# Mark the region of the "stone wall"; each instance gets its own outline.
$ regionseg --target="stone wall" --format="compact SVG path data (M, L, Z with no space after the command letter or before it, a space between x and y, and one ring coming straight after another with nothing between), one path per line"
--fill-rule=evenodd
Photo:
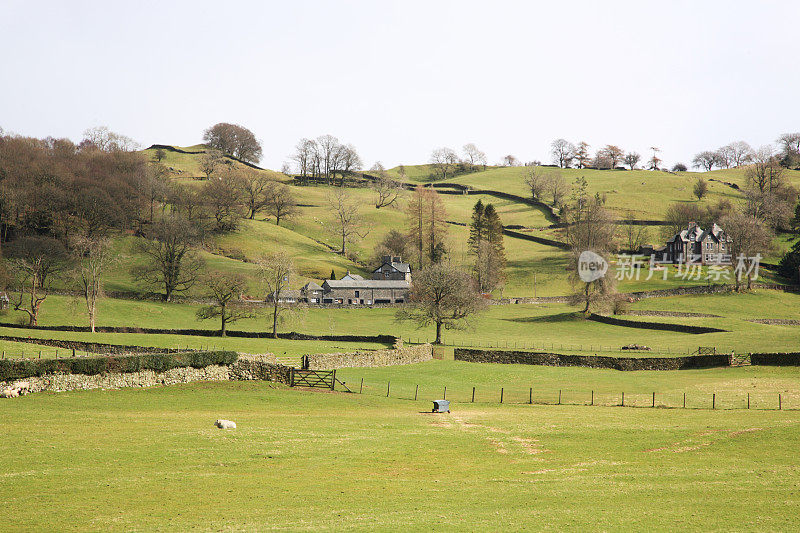
M423 344L411 346L403 346L393 349L367 350L344 353L318 354L308 355L309 368L316 370L326 370L349 367L378 367L410 364L432 360L432 344Z
M174 368L164 372L157 372L150 370L125 373L107 372L95 375L60 373L47 374L42 376L4 382L0 380L0 391L21 381L28 382L30 392L38 392L45 391L60 392L76 390L105 389L114 389L126 387L147 387L159 385L170 385L202 381L235 381L261 380L289 384L291 368L274 362L270 356L260 355L243 355L232 365L211 365L201 368L184 367Z
M484 363L519 364L554 366L577 366L595 368L602 368L628 371L639 370L675 370L697 368L705 368L729 366L729 355L691 356L669 358L659 357L630 358L624 357L590 356L557 354L541 352L507 351L498 351L456 348L454 352L454 360Z

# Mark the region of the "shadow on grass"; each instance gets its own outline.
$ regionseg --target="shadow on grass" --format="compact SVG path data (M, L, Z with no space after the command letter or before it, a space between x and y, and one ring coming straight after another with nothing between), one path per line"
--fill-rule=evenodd
M566 322L581 321L585 320L584 316L579 312L566 312L551 315L532 317L507 318L502 320L520 323L555 323Z

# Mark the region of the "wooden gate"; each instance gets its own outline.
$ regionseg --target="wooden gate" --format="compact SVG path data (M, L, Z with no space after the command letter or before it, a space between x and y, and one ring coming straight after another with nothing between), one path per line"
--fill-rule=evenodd
M305 370L292 368L291 375L290 386L302 386L318 388L327 388L334 391L336 381L335 370L328 371L320 370Z
M700 346L702 347L698 347L697 354L701 356L706 355L716 355L716 348L714 347L704 347Z

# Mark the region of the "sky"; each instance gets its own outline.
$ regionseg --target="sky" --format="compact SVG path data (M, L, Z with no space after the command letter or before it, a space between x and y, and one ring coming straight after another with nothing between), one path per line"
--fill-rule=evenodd
M665 163L690 162L695 153L743 139L755 147L774 142L780 133L800 131L800 73L796 57L796 24L800 17L800 1L493 1L263 1L119 2L0 0L0 128L20 135L66 137L79 141L87 128L104 125L147 146L156 143L188 146L201 142L204 129L218 122L233 122L251 129L263 144L263 167L281 168L300 138L331 134L356 147L367 167L380 160L385 166L426 163L433 149L475 143L493 164L509 153L524 161L550 161L549 144L556 138L588 142L594 150L611 143L649 157L651 145L659 147Z

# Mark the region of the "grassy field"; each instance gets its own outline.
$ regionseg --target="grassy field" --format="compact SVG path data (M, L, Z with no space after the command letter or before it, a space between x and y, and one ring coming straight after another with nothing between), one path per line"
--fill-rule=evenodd
M644 316L625 315L621 318L638 321L712 326L726 331L696 335L677 332L649 330L603 324L584 320L573 306L558 303L491 306L464 331L444 331L444 342L449 345L547 350L562 353L590 353L622 355L621 346L633 343L650 346L654 354L681 355L694 351L699 346L713 346L723 352L796 351L800 345L800 326L756 324L748 320L764 318L800 320L800 295L778 291L761 290L746 294L723 294L644 299L631 305L633 310L678 311L719 315L711 318ZM313 352L350 350L360 347L379 347L368 343L334 343L311 341L221 338L214 336L219 324L215 321L198 321L194 316L200 304L152 302L105 298L100 303L97 325L151 328L177 328L209 329L208 337L140 334L96 333L75 333L0 328L0 334L163 347L174 346L202 347L209 344L250 353L268 352L291 355ZM281 326L281 330L321 335L349 334L360 335L396 335L414 343L433 340L433 327L418 329L410 322L396 322L394 308L375 309L306 309L295 313ZM51 296L42 306L40 325L86 325L79 302L73 297ZM271 326L265 311L259 316L236 322L230 329L250 331L269 331ZM8 312L2 322L13 323L22 318L22 313Z
M697 410L454 403L452 414L430 415L430 402L288 389L259 382L245 382L120 390L37 394L4 403L1 418L4 437L0 446L0 493L4 522L15 530L260 530L264 529L409 530L492 530L523 529L588 530L794 530L800 506L796 443L800 435L797 411ZM238 429L224 432L211 426L217 417L236 420ZM747 378L747 370L732 375Z

